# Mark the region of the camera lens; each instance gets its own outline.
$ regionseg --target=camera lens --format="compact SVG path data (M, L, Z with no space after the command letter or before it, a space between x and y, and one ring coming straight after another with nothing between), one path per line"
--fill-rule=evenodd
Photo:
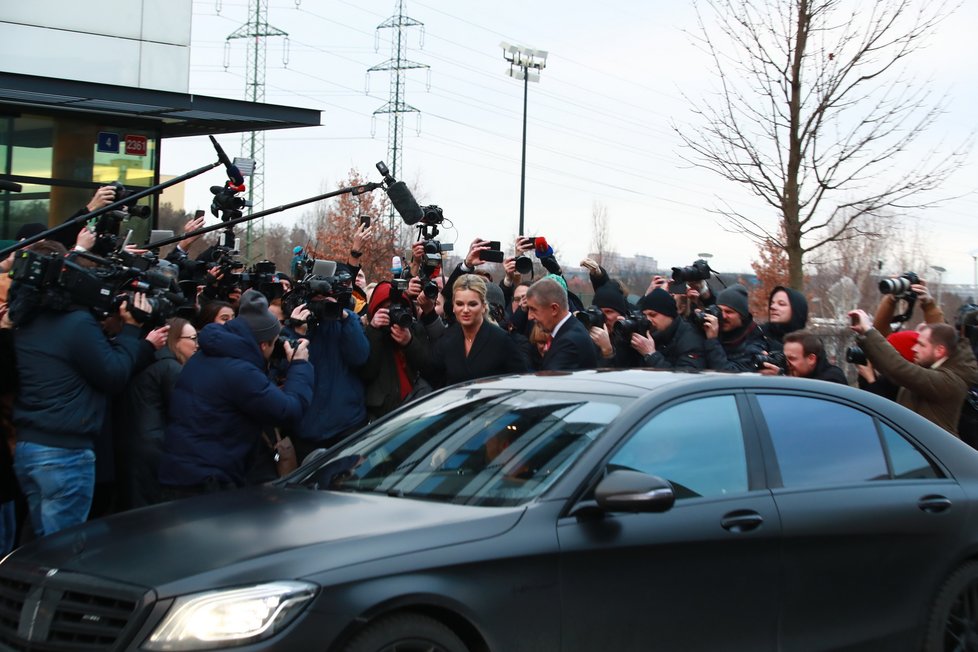
M879 285L879 289L882 294L890 294L897 295L906 293L910 288L911 284L909 280L903 277L892 279L885 279L880 281Z

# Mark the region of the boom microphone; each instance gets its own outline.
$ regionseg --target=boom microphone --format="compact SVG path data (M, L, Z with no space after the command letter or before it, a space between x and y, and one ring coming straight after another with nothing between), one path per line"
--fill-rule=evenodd
M244 186L244 178L238 168L234 165L212 134L207 137L209 137L217 153L220 162L225 166L228 177L234 186Z
M424 214L418 203L411 192L403 181L398 181L384 189L395 209L407 225L413 225L421 220Z
M3 190L11 192L22 192L22 185L11 181L5 180L0 180L0 190Z
M376 168L384 178L386 185L384 189L391 201L395 209L407 225L414 225L423 218L424 213L411 192L403 181L397 181L393 178L384 162L377 162Z

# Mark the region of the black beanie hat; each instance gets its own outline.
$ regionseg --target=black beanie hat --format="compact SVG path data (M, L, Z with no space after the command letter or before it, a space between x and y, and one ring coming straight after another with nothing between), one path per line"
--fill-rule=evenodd
M595 307L611 309L626 317L630 312L630 308L626 299L618 287L611 283L606 283L598 288L595 293L592 302Z
M673 297L665 290L661 288L656 288L639 300L639 308L642 310L649 310L674 318L678 316L678 311L676 303Z
M237 318L243 320L251 331L257 342L267 342L275 339L282 327L277 317L269 311L267 298L260 292L251 288L243 293L240 299Z
M750 316L748 294L747 288L740 284L736 284L721 291L717 296L716 301L717 305L725 306L735 311L745 318Z

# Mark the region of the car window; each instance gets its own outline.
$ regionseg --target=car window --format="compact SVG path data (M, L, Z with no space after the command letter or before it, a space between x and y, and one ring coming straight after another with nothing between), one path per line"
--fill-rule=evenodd
M713 396L688 401L668 408L654 416L637 430L610 461L609 469L629 469L664 478L674 485L677 499L704 496L718 496L748 491L747 463L739 414L735 398L731 396Z
M784 487L844 484L890 478L883 450L873 417L857 409L828 400L790 395L758 395L757 399L772 439Z
M942 473L935 467L931 461L910 442L892 428L885 424L880 424L889 453L895 479L927 479L944 477Z
M301 483L312 488L381 493L393 496L470 505L513 506L532 500L558 479L574 460L608 427L632 399L610 396L534 390L489 390L468 388L448 390L423 401L372 427L321 462Z

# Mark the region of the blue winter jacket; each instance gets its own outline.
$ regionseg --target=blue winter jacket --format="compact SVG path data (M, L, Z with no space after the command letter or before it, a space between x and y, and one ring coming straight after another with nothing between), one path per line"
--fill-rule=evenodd
M20 386L13 409L13 421L16 426L18 440L49 446L76 449L93 448L94 438L101 432L108 408L108 396L122 392L137 365L152 360L152 346L140 339L137 326L126 325L115 340L108 340L97 321L87 309L65 312L42 310L36 317L15 331L14 341Z
M310 361L315 369L313 408L307 412L297 432L299 436L310 440L324 442L353 426L366 420L365 393L357 369L366 363L369 356L369 344L358 316L347 309L346 319L320 322L307 336L310 342Z
M198 333L199 351L187 361L181 372L172 396L159 473L160 484L175 486L196 486L212 481L222 484L243 485L250 457L263 428L298 422L312 400L313 368L307 361L295 361L290 365L284 387L280 389L266 377L266 360L244 320L234 319L223 325L209 324Z

